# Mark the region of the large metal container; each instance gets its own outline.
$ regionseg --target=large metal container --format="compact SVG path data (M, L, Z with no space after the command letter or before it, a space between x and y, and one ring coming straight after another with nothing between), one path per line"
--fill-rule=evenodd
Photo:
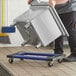
M62 22L54 8L50 7L46 5L42 5L42 7L40 3L40 5L36 4L38 5L31 5L29 10L28 10L24 13L15 19L14 20L14 21L16 25L19 29L21 34L23 37L25 41L25 43L33 44L38 45L40 44L40 46L46 46L48 45L60 36L62 35L66 35L69 36Z

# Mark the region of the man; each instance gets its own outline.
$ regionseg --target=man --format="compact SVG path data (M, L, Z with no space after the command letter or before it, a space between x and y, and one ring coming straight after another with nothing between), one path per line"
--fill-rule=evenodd
M64 61L73 62L71 61L76 61L76 0L54 0L55 2L53 3L56 3L56 6L55 6L58 13L61 19L69 34L69 35L68 39L71 53L70 56L69 56L65 59L64 60ZM55 53L57 53L62 54L63 52L63 37L62 36L60 37L59 38L55 40L55 50L54 48ZM51 4L51 0L49 0L49 4Z
M76 61L76 0L49 0L49 5L54 7L54 5L61 19L69 34L69 35L68 39L71 53L70 56L69 56L63 60L69 62ZM55 49L54 50L56 54L62 54L63 52L63 36L59 37L59 38L55 40ZM30 4L32 1L33 0L28 0L28 4Z

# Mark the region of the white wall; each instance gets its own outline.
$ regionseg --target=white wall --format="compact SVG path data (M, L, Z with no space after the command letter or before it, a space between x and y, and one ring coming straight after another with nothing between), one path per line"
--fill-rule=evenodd
M17 17L23 13L27 10L29 6L27 5L26 0L5 0L5 26L8 26L13 23L13 20ZM8 46L20 46L23 41L24 41L17 28L16 31L17 32L10 34L9 33L9 37L10 39L12 44L11 45L7 44L9 45L5 44L0 44L1 47Z
M13 18L14 19L18 16L20 15L28 9L28 5L26 4L26 0L8 0L8 24L11 24L13 22Z

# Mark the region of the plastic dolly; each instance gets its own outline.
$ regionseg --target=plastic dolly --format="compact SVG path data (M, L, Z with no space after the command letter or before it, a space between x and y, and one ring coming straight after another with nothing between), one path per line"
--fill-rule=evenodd
M54 62L57 61L59 62L57 63L62 63L63 58L65 58L65 55L64 54L60 55L62 54L55 54L43 53L39 53L25 52L19 52L9 55L7 55L7 58L9 58L8 62L11 63L13 63L15 57L16 58L21 60L28 59L33 60L37 60L48 61L48 65L49 67L53 66Z

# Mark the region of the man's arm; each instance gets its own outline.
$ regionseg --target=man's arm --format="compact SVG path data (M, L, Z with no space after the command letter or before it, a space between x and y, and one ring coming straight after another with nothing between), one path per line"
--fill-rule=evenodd
M54 7L56 4L56 0L49 0L49 5Z
M27 3L30 4L32 4L30 3L34 0L27 0Z
M49 5L54 7L56 4L62 4L67 2L69 0L49 0ZM29 4L34 0L27 0L27 3Z
M49 0L49 5L51 6L55 6L56 1L54 0ZM27 3L29 4L34 0L27 0Z
M51 6L55 6L57 4L63 4L67 2L68 1L70 0L49 0L49 5Z

